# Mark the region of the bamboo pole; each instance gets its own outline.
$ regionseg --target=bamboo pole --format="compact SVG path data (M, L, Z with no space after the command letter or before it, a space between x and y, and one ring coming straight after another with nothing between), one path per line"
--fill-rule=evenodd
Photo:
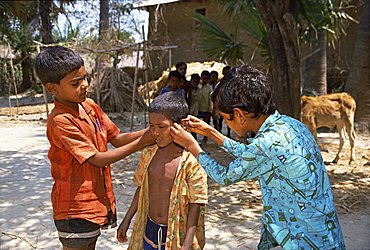
M130 130L131 131L133 130L134 118L134 109L135 103L136 91L138 75L138 68L139 60L140 48L140 44L138 44L137 47L136 65L135 69L134 80L134 81L132 97L131 113Z
M17 116L19 113L19 105L17 89L15 75L13 62L12 55L13 55L11 52L10 57L10 66L11 70L12 80L14 87L16 99L17 112ZM8 42L8 48L10 52L11 50L11 48L9 43Z
M145 38L145 35L144 26L142 26L143 42L143 47L144 63L144 67L145 85L145 97L147 106L149 106L149 97L148 74L148 69L147 46L147 42ZM144 110L144 124L145 128L147 126L146 115L146 110Z
M45 88L44 84L40 84L42 85L43 95L45 106L47 118L49 116L48 101L47 92ZM37 47L37 51L39 54L41 50L40 49L40 44L37 44L36 49Z

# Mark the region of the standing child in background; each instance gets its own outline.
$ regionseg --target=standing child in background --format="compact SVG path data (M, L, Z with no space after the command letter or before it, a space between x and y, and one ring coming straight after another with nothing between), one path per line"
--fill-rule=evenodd
M207 70L203 70L201 74L201 87L199 90L199 106L198 118L204 119L203 120L208 124L210 123L212 107L211 96L212 89L210 85L209 86L210 74ZM207 143L208 138L204 136L202 143Z
M226 66L222 68L224 69L222 71L223 77L218 83L213 90L212 95L211 93L211 98L213 106L213 113L216 113L217 111L218 117L217 128L214 123L214 126L218 131L222 133L222 131L223 117L219 115L219 112L216 103L216 98L218 95L222 87L227 81L230 77L230 73L231 67L227 65ZM226 124L227 130L227 137L230 137L231 132L230 127L229 128ZM216 118L217 118L216 114L215 117Z
M174 93L166 93L155 98L148 108L149 115L150 131L157 145L144 149L133 179L138 187L130 207L117 231L117 239L121 242L127 242L126 234L133 216L137 214L128 249L136 250L141 249L203 249L205 243L204 224L204 206L207 202L207 176L194 157L180 146L174 143L170 134L170 129L174 122L178 123L188 115L188 106L183 98Z
M185 92L181 87L180 89L181 83L180 81L182 76L176 71L170 71L169 75L168 76L168 85L161 90L159 94L160 95L171 91L175 92L181 96L185 98Z
M189 112L191 115L198 116L199 111L200 93L201 86L202 86L200 82L200 78L199 74L195 73L191 75L190 83L189 98ZM192 135L195 137L193 138L197 138L197 134L196 133L192 133Z
M218 82L218 72L216 71L212 71L210 72L210 76L209 85L211 86L212 90L214 90Z
M50 143L50 148L48 155L51 165L51 172L54 182L51 198L54 220L63 249L86 250L95 250L96 241L100 234L100 229L116 225L116 204L112 186L110 164L117 161L146 146L154 143L149 133L144 137L145 130L129 133L120 133L119 129L93 100L86 98L88 87L83 59L72 50L61 46L47 47L36 57L35 68L38 76L49 92L54 96L55 106L47 120L47 137ZM117 148L109 151L107 145L108 141Z
M215 105L212 99L212 95L211 93L212 109L212 120L214 128L220 132L222 132L222 121L218 112L217 106ZM218 84L218 72L216 71L211 71L210 74L210 80L209 84L212 88L212 94Z
M178 62L178 64L177 62L175 66L176 68L176 72L177 70L180 74L181 75L186 77L187 68L187 64L184 62Z

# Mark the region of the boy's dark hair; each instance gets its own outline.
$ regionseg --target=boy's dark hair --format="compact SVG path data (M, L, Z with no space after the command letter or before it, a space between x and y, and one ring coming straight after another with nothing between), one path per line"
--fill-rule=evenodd
M68 74L84 65L84 60L80 56L72 50L68 48L61 46L51 46L53 47L48 47L40 52L37 56L35 62L35 69L38 76L42 83L42 84L53 83L59 84L61 79L62 79Z
M203 75L210 77L210 75L209 71L205 70L204 69L201 73L201 77L205 76Z
M176 63L176 65L175 66L177 70L182 66L186 66L187 68L187 64L184 62L183 61Z
M187 117L188 113L188 106L185 99L181 96L174 92L168 92L163 94L156 97L150 104L148 110L148 112L158 113L163 115L170 119L174 122L179 123L181 123L181 120Z
M216 99L216 104L219 110L224 113L233 114L233 108L239 108L248 112L254 113L256 118L263 114L273 114L276 109L272 99L272 88L270 83L262 72L248 65L242 65L231 70L231 75L229 79L227 79Z
M169 80L173 77L175 77L179 79L180 81L181 75L178 71L170 71L169 75L168 76L168 80Z
M215 75L219 76L218 75L218 72L213 70L213 71L210 72L210 76Z
M200 80L201 79L199 74L195 73L194 72L191 76L191 81L192 79L196 79Z
M230 72L231 68L229 65L225 65L227 66L224 66L222 70L222 74L225 76Z

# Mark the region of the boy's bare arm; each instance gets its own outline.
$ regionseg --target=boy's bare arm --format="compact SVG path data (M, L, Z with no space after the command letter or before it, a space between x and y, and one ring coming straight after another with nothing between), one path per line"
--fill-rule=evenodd
M133 141L142 136L145 132L149 131L147 127L146 129L141 130L127 133L122 133L118 134L115 138L113 138L110 142L113 146L117 148L132 142Z
M187 228L184 242L182 246L181 250L189 249L190 250L192 246L194 236L196 232L199 217L200 213L200 207L205 205L196 203L190 203L189 206L187 221Z
M150 137L139 137L132 142L123 146L114 149L109 151L103 152L97 152L94 156L90 157L87 161L91 164L97 167L104 167L110 164L122 159L131 154L143 148L153 144L154 140Z
M117 230L117 240L122 243L126 242L127 240L127 231L130 225L132 219L136 212L138 207L138 203L140 191L141 188L139 186L136 190L134 197L128 210L125 216L118 229Z

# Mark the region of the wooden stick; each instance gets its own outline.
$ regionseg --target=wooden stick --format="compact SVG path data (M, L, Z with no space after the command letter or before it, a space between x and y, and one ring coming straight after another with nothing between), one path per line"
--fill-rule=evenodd
M133 130L133 126L134 122L133 123L134 115L134 108L135 104L136 90L138 75L138 70L139 58L140 48L140 44L138 44L137 49L136 64L134 78L134 83L132 96L131 113L130 130L131 131Z

